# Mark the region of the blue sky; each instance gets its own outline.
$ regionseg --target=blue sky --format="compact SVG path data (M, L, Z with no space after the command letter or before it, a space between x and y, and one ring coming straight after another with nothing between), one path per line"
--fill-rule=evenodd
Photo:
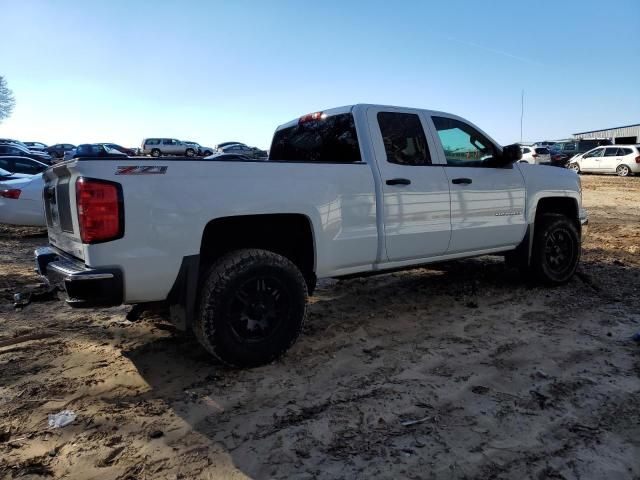
M50 143L111 141L137 147L145 136L168 136L212 144L232 139L267 148L275 126L305 113L352 103L382 103L448 111L470 119L503 144L520 140L520 91L525 90L524 140L563 138L575 132L640 122L640 1L491 1L280 1L162 1L110 0L98 1L0 0L3 27L0 45L0 71L14 91L18 103L12 117L0 125L0 136Z

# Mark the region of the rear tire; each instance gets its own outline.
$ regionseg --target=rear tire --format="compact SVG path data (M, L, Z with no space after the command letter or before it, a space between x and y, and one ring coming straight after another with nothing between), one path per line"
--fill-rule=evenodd
M194 323L194 333L204 348L224 364L237 367L253 367L270 363L283 355L293 344L300 334L306 314L307 287L303 276L297 267L287 258L269 251L258 249L244 249L232 252L218 259L210 268L204 277L199 300L199 311Z
M161 153L159 149L153 149L151 152L151 156L157 158L161 156Z
M535 222L532 255L529 270L538 281L550 285L560 285L568 282L575 272L581 255L581 247L579 234L575 223L565 215L557 214L544 214Z
M624 165L619 165L616 169L616 173L618 176L625 177L630 176L631 172L630 168L626 165L622 164Z

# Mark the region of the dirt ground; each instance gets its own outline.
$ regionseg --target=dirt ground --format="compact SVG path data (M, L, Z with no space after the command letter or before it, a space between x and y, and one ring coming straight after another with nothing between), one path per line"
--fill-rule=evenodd
M579 274L567 285L553 290L530 284L496 257L487 257L364 279L325 282L310 301L310 314L302 337L286 357L271 365L250 370L232 370L214 364L192 338L175 330L162 315L147 315L137 322L126 321L127 306L100 310L72 310L61 301L41 298L19 311L12 307L13 292L30 290L38 281L32 266L32 249L47 242L38 230L0 227L0 478L133 479L205 479L454 478L640 479L640 344L630 339L640 328L640 178L583 176L584 202L590 213L590 229ZM47 416L66 409L76 412L77 420L62 429L48 429ZM39 335L46 338L6 345L20 335Z

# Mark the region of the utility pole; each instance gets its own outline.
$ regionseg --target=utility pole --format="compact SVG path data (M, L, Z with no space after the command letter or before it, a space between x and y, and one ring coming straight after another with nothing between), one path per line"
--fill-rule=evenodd
M522 90L521 93L521 112L520 131L520 143L524 142L523 141L523 126L524 106L524 90Z

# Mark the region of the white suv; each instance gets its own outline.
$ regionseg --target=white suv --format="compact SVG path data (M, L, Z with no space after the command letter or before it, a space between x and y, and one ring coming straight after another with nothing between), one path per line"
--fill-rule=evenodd
M521 146L522 154L522 158L520 161L521 163L538 164L551 164L551 158L550 151L545 147Z
M598 147L571 158L568 168L572 169L577 173L583 172L590 173L615 173L620 176L628 176L640 173L640 146L636 145L612 145Z

